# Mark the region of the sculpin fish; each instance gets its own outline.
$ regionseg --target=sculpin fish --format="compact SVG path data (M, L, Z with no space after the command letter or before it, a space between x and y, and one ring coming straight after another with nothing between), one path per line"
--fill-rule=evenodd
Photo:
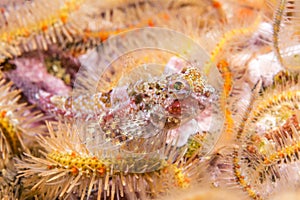
M98 93L90 95L84 94L76 96L62 96L40 93L40 100L47 102L49 110L57 114L77 119L88 120L93 118L97 118L101 128L109 140L112 140L119 145L123 142L136 137L147 138L151 137L164 131L175 129L197 116L215 100L217 95L215 89L207 83L206 79L197 67L185 67L175 72L166 74L146 80L141 80L121 87L117 87L106 93Z

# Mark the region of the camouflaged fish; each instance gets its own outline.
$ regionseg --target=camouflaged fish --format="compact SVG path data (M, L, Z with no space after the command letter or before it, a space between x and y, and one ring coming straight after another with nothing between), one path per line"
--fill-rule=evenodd
M48 109L57 114L78 119L88 120L96 117L99 121L100 126L104 133L110 138L117 138L117 144L135 137L139 137L146 138L151 137L163 131L175 129L199 115L216 97L216 93L213 87L208 84L204 76L202 76L199 69L194 67L186 67L175 73L156 77L146 81L140 80L134 83L121 87L117 87L106 93L98 93L90 95L82 95L70 97L65 97L41 93L39 99L48 103Z

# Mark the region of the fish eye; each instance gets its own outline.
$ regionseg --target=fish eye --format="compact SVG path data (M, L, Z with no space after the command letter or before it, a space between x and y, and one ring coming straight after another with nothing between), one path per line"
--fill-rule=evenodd
M183 82L179 81L176 81L173 86L174 86L175 91L176 90L181 90L185 88L183 87L185 87Z
M187 81L186 81L183 79L178 79L174 80L171 80L168 86L168 88L169 92L176 96L173 98L177 98L180 99L184 98L190 94L191 90L191 88Z

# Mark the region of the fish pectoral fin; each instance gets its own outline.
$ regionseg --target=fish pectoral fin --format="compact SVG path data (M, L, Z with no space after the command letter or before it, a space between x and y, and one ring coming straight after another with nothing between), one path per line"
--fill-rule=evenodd
M155 126L151 122L149 118L150 117L143 116L139 116L135 115L135 116L124 119L120 122L120 128L124 133L125 135L131 137L129 136L136 137L147 138L151 137L161 132L163 130L162 129Z

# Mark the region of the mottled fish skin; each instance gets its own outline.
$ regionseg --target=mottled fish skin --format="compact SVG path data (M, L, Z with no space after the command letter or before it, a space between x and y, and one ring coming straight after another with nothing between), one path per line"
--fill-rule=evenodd
M214 99L216 95L213 87L208 84L198 68L192 67L186 67L175 73L153 78L147 81L141 80L129 85L125 87L116 88L106 93L98 93L90 95L85 94L71 97L66 97L55 95L41 95L40 99L44 101L47 98L48 103L56 106L49 106L54 113L61 115L65 117L85 120L94 119L99 119L99 123L108 140L116 144L120 144L135 137L149 138L161 132L174 129L194 118L206 108Z

